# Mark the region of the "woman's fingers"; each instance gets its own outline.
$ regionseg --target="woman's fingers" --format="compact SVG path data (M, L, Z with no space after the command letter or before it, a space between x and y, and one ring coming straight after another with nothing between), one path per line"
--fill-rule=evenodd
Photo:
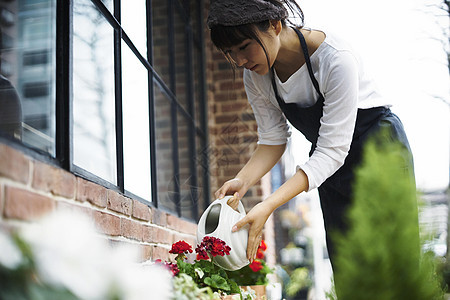
M258 248L261 243L262 237L262 232L260 232L255 235L255 233L254 233L250 235L249 233L249 238L247 250L247 257L251 263L254 259L255 259L257 251Z
M223 184L221 188L218 189L215 193L215 197L219 199L221 199L228 194L230 195L237 192L241 190L243 185L241 180L236 178L229 180ZM240 200L239 193L237 197L239 201Z
M240 193L236 192L232 195L234 196L228 200L227 203L229 206L235 210L237 210L239 203L240 197L239 199L239 194Z

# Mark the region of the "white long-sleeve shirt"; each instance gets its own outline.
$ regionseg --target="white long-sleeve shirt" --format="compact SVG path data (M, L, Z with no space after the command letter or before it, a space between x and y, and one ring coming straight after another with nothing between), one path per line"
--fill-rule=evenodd
M364 109L381 106L390 106L389 102L379 94L373 82L363 70L363 66L359 58L349 46L343 41L328 33L325 40L310 57L312 68L324 99L323 115L320 121L319 135L315 150L307 162L299 167L306 173L309 183L309 191L319 186L342 166L349 150L354 130L358 108ZM244 83L249 102L252 106L258 127L259 144L272 145L278 145L285 144L290 136L290 129L285 117L278 104L273 91L270 74L262 75L244 69ZM304 107L312 106L318 100L319 96L313 86L309 76L306 64L303 66L282 83L275 73L275 80L279 94L286 103L296 103Z

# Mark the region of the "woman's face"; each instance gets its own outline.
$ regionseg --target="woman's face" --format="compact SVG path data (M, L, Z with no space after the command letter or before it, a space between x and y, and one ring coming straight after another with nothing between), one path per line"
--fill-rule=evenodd
M277 55L279 47L278 48L279 42L276 35L269 30L268 32L264 32L259 34L261 42L262 42L267 52L267 56L262 47L255 39L247 39L235 46L230 48L224 49L225 54L228 54L239 67L244 67L249 70L264 76L269 71L268 58L269 60L270 68L273 64Z

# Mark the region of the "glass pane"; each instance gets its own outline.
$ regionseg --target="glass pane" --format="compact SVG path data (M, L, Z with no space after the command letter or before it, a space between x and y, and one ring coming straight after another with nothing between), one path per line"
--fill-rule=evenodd
M168 26L168 13L167 15L168 5L167 7L168 1L166 0L152 0L152 19L153 23L152 25L153 47L153 65L156 71L161 78L169 85L170 80L169 73L169 55Z
M146 26L146 0L134 0L132 1L123 1L123 4L121 6L121 21L122 27L128 36L139 51L143 57L147 57L147 41L146 32L147 34Z
M189 218L194 218L193 210L196 210L198 190L196 174L195 175L195 170L191 170L191 164L195 162L195 157L192 153L194 149L192 148L195 141L191 141L189 134L190 124L184 115L178 113L178 125L179 169L180 195L180 204L182 216Z
M197 154L196 158L197 178L198 182L197 187L198 185L198 206L197 204L198 212L198 218L203 213L205 208L213 199L211 199L212 195L207 194L206 187L207 189L207 184L205 181L210 175L207 171L207 162L206 158L210 151L211 151L210 147L206 146L201 138L198 135L196 138L197 146L196 144L197 149L196 150Z
M111 13L112 14L114 13L113 8L113 0L101 0L101 1L105 6Z
M192 76L194 88L194 110L195 122L197 127L201 128L201 124L202 118L207 117L204 116L205 112L202 101L204 101L203 96L203 87L201 67L202 65L201 58L201 54L199 50L194 47L193 64L193 76Z
M124 175L125 189L130 192L146 200L151 201L150 145L149 124L148 89L148 72L135 55L126 44L122 41L122 86L123 116L124 156Z
M185 28L184 15L181 15L182 12L185 14L185 11L181 11L182 7L179 1L174 9L174 36L175 72L176 88L175 92L177 99L178 103L188 112L188 95L189 89L187 80L189 75L187 68L187 45L186 41L187 37L187 32Z
M173 144L172 137L172 125L176 118L172 118L170 100L161 91L159 87L155 82L154 87L154 99L155 103L154 107L155 111L156 157L157 186L158 192L158 206L166 208L172 211L176 211L176 203L179 194L177 189L178 183L178 177L174 175L174 161L172 153Z
M55 12L56 0L34 1L0 1L0 54L1 58L0 71L0 132L19 140L28 145L53 155L55 154L55 63L56 17Z
M89 0L74 1L73 12L73 124L74 163L92 173L115 184L116 178L115 110L114 85L114 62L113 29L107 21Z

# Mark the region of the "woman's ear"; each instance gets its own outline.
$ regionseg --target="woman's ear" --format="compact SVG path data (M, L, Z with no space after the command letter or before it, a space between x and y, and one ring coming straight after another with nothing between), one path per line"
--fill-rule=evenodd
M282 24L280 20L270 20L270 21L271 26L270 24L272 31L273 29L276 35L277 35L281 32L282 28Z

